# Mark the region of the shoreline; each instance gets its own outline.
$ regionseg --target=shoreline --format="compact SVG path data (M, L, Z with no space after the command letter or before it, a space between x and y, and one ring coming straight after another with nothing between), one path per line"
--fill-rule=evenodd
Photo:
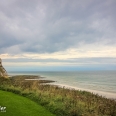
M72 89L84 91L90 92L94 94L98 94L98 95L103 97L106 98L111 99L115 99L116 101L116 94L114 93L112 93L100 91L87 89L76 87L64 84L50 83L48 84L53 85L55 85L59 87L63 88L63 87L68 89Z
M39 75L39 78L36 78L24 79L28 81L30 80L30 81L35 80L39 80L42 81L42 80L46 81L44 80L49 81L51 82L45 83L46 84L55 85L59 87L63 88L63 87L68 89L72 89L84 91L90 92L94 94L98 94L98 95L103 97L106 98L111 99L115 99L116 101L116 94L114 93L112 93L101 91L88 89L77 87L72 86L64 84L54 83L57 81L49 80L46 78L48 77L43 77ZM33 75L28 75L31 76ZM43 78L44 78L44 79L43 80Z

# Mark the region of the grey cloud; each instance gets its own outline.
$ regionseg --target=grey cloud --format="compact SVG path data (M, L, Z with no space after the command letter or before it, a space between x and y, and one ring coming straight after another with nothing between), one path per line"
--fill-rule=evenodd
M56 1L52 0L49 1L45 0L24 0L15 0L7 1L5 0L0 2L0 16L1 14L0 23L0 33L2 33L0 37L0 48L4 48L4 50L1 49L0 53L4 53L6 48L16 45L18 45L20 49L21 52L35 52L39 53L44 52L51 52L60 51L73 47L78 47L80 42L84 42L85 44L89 44L89 43L93 44L96 42L100 42L101 44L104 40L109 45L116 45L116 33L115 35L116 27L115 21L116 19L115 12L116 8L115 5L116 1L114 0L96 0L71 0L73 1L67 0L60 0ZM10 54L13 51L9 51Z
M48 62L57 63L69 63L73 65L84 64L84 65L88 64L86 65L99 64L112 64L116 65L116 58L104 57L97 57L95 58L81 58L69 59L65 60L51 59L53 58L49 59L38 59L40 58L36 59L29 59L25 58L11 59L3 59L3 62L15 62L13 63L21 62L25 63L26 62L43 62L43 63L47 62L48 64Z
M8 50L10 46L11 48L13 45L17 45L21 44L21 41L16 39L14 36L9 34L7 36L7 33L5 34L0 33L0 54L4 52L5 53L7 48ZM9 35L10 35L10 36L9 37Z
M13 37L12 36L10 37L6 35L5 37L5 35L1 37L0 46L0 48L4 48L5 50L5 47L9 47L15 44L19 44L19 41L18 41ZM11 39L10 40L9 42L7 38Z
M77 58L71 60L75 62L76 62L80 63L79 62L83 63L87 64L85 63L90 64L116 64L116 58L104 57L97 57L93 58Z

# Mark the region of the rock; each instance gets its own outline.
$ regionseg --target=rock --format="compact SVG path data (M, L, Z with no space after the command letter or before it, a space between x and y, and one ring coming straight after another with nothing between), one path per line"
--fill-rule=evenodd
M2 61L0 57L0 76L7 77L8 77L8 75L5 69L2 65Z

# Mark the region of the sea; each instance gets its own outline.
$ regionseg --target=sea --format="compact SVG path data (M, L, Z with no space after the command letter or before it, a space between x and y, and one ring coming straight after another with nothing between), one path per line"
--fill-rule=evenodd
M58 85L58 86L67 88L72 89L82 90L91 92L95 94L99 94L101 96L108 98L116 99L116 71L43 71L29 72L31 71L21 72L18 71L14 72L8 72L10 76L11 75L35 75L40 76L45 78L40 78L43 79L56 81L50 84Z

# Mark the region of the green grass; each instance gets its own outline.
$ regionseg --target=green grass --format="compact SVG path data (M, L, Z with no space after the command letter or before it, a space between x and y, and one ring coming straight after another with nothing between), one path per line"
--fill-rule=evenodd
M2 91L0 89L0 106L5 107L6 107L6 112L1 112L0 110L0 116L56 116L52 114L43 107L34 102L29 99L15 94L10 92Z

